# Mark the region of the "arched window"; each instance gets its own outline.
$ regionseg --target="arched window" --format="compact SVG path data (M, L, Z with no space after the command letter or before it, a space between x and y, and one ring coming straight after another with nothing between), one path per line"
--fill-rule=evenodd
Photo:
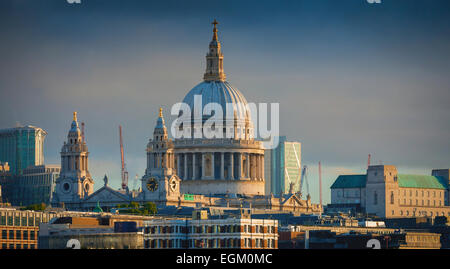
M394 193L395 192L391 191L391 195L390 200L391 200L391 204L394 204Z
M378 199L376 191L374 193L374 200L373 204L376 205L377 205L377 201Z

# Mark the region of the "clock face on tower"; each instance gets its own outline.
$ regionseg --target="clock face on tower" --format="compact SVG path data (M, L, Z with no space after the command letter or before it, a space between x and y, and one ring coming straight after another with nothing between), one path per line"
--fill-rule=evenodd
M148 180L146 185L148 190L153 192L157 190L158 186L158 183L155 178L154 179L153 177Z
M171 190L174 191L176 190L177 184L177 180L174 178L173 177L170 181L169 185Z

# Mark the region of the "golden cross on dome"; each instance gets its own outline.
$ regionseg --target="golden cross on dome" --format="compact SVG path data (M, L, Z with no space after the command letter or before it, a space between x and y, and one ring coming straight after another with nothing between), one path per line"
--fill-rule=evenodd
M215 18L213 23L212 21L213 26L214 24L213 33L213 41L217 41L218 39L217 34L217 30L216 26L218 23Z
M160 107L159 112L159 117L163 117L162 110L163 110L162 107Z
M77 112L73 112L73 121L77 121Z

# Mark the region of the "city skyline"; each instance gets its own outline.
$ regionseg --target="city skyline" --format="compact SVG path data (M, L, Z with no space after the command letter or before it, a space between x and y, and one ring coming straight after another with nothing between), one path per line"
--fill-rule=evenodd
M168 113L172 104L180 102L186 91L201 81L204 70L204 57L210 37L210 22L215 17L220 23L220 36L225 57L225 71L230 81L240 89L250 102L280 102L280 135L286 135L289 140L302 142L303 160L311 172L317 171L318 160L323 164L323 178L324 204L330 200L329 187L339 174L365 171L368 153L372 154L372 163L394 164L404 173L430 174L432 168L448 168L449 153L450 111L447 105L449 80L446 75L450 56L448 50L450 17L443 1L424 6L422 0L406 5L388 2L375 6L359 1L332 3L286 3L275 8L272 17L268 18L270 3L264 2L254 10L250 3L211 4L202 6L203 2L175 7L159 3L144 4L132 1L127 5L113 1L85 1L79 6L69 6L62 1L51 1L52 5L45 6L25 1L6 2L0 4L1 20L0 33L7 37L0 47L0 54L5 61L0 65L0 86L2 96L11 97L0 100L0 127L5 128L13 127L17 122L39 126L48 132L45 145L45 163L60 163L59 152L68 131L72 112L78 110L80 122L86 122L86 135L91 155L90 168L98 190L104 174L108 174L114 187L120 187L120 157L118 126L123 126L126 161L132 186L135 173L142 175L145 169L145 147L156 123L159 107L163 106L168 126L173 118ZM309 177L311 191L317 190L316 172ZM313 194L312 200L318 202L318 195ZM39 28L29 27L35 23ZM419 13L425 7L427 12Z

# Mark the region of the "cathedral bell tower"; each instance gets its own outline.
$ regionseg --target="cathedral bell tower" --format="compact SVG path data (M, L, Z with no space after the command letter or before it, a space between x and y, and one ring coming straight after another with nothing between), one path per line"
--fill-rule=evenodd
M179 196L180 180L176 174L175 167L173 147L173 143L171 139L169 139L162 112L162 108L159 109L159 114L153 134L153 138L149 140L147 147L147 167L145 175L142 179L143 200L166 204L168 200L177 200Z
M56 180L55 193L52 204L56 206L60 206L62 202L67 205L78 202L93 193L93 188L94 182L88 170L88 148L82 135L77 120L77 112L73 112L73 120L67 138L61 150L61 168L60 177Z

